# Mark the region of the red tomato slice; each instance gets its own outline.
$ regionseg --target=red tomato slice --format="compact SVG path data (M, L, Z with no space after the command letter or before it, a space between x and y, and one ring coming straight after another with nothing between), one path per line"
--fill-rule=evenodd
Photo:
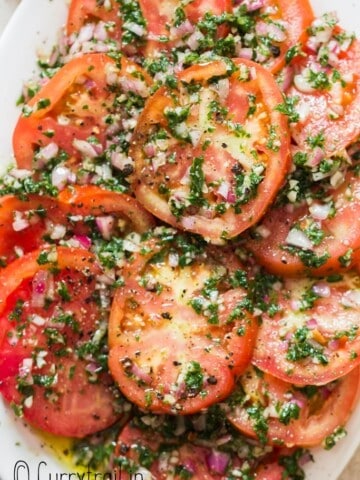
M195 30L196 25L202 20L205 14L217 15L218 16L226 12L231 12L233 3L229 0L196 0L188 3L183 8L174 0L167 0L160 2L153 0L139 0L140 5L143 16L147 24L147 32L148 40L146 41L145 56L155 56L159 51L170 50L175 47L186 45L186 40ZM219 38L224 37L230 29L224 24L218 27L216 35ZM183 11L184 16L181 20L177 21L176 12L179 9Z
M291 133L298 147L311 157L319 148L324 158L335 155L341 155L346 147L351 143L356 140L360 133L360 128L358 120L360 113L360 78L359 74L360 56L360 43L356 40L350 41L350 36L340 39L344 33L338 26L333 26L329 32L329 22L324 18L322 26L312 27L315 31L313 36L310 36L302 56L298 57L294 65L295 73L293 85L287 92L289 96L296 98L296 110L301 114L298 122L291 124ZM318 41L316 34L322 28L329 33L327 42ZM333 45L334 53L329 54L329 60L322 52L331 47L331 41Z
M278 292L278 300L279 312L272 318L266 315L262 316L263 321L260 327L252 362L262 370L288 382L299 385L322 385L330 382L353 370L360 362L359 286L358 271L350 271L343 275L331 277L327 280L302 278L288 279L283 283Z
M158 480L165 480L169 478L180 480L187 474L189 478L196 480L221 480L225 478L225 472L234 460L233 467L241 462L235 460L235 455L233 455L230 464L230 455L222 452L216 454L222 457L221 462L216 466L218 470L222 467L222 471L215 471L211 467L211 456L215 455L210 448L203 447L189 443L182 443L167 439L152 431L145 431L128 423L120 433L115 452L115 463L119 465L115 471L118 476L125 480L132 478L130 472L149 473ZM148 453L147 461L143 462L144 457L143 453ZM170 462L171 455L175 456L174 461ZM161 457L167 459L167 461L161 461Z
M67 35L78 34L83 26L90 23L99 23L100 21L105 23L104 27L108 37L113 39L120 40L121 32L121 20L119 14L119 6L115 0L110 0L105 3L95 0L72 0L70 4L69 9L66 27L66 31Z
M37 248L44 243L44 236L47 235L51 236L51 232L54 226L66 223L66 212L61 209L57 201L49 197L36 195L29 195L26 201L11 195L7 196L0 198L0 234L1 238L0 249L0 259L3 266L16 258Z
M287 459L291 460L293 474L303 472L298 462L302 452L283 448L274 450L268 454L269 450L261 456L258 449L256 457L245 457L238 453L238 448L228 448L221 443L222 437L213 440L197 441L197 433L193 431L187 432L185 436L177 437L170 434L165 435L160 433L155 429L137 425L136 418L124 427L119 436L114 457L115 469L113 473L125 480L135 478L136 474L147 476L161 480L171 478L178 480L189 478L196 480L224 480L230 478L236 478L241 471L245 471L249 477L264 480L282 480L286 470L281 464ZM245 448L250 446L250 450L255 447L241 443ZM244 438L239 441L244 442Z
M238 385L246 397L243 402L231 403L231 412L228 417L235 427L245 434L255 438L259 437L259 428L258 421L259 417L263 417L267 429L260 430L260 435L266 438L266 442L275 445L283 444L288 447L299 446L307 447L319 445L339 427L343 427L349 417L358 397L359 383L359 368L355 369L350 373L331 384L311 390L311 396L307 397L304 392L290 384L265 373L257 371L250 367L238 381Z
M236 270L232 256L208 250L184 236L173 239L174 231L163 230L163 237L156 241L152 239L138 246L139 250L123 269L124 286L116 291L112 307L109 325L109 367L120 388L127 397L142 408L157 413L172 413L183 414L194 413L225 398L231 391L234 385L234 377L245 369L250 359L255 340L257 327L251 315L241 306L246 294L241 287L233 288L229 285L232 269Z
M85 216L89 215L102 216L113 215L119 221L119 217L125 221L125 225L122 225L122 230L134 231L143 233L155 226L154 218L132 197L126 194L108 191L96 186L89 185L87 186L74 186L61 192L58 197L59 201L65 204L70 211L72 215L80 215Z
M24 108L25 113L19 119L13 135L13 146L17 164L21 168L42 168L51 158L56 156L59 149L63 150L71 159L70 164L75 164L103 153L110 130L107 121L108 115L119 114L120 118L116 126L118 130L132 129L130 121L125 129L122 121L130 117L123 104L114 109L114 103L116 96L126 92L144 98L148 96L149 77L138 66L122 57L120 66L106 54L86 54L72 60L59 70L52 78L29 102ZM51 155L45 148L51 143Z
M251 235L247 236L246 247L252 252L259 263L275 274L284 275L297 275L305 270L309 270L318 275L336 272L355 263L360 246L360 224L353 219L360 217L360 200L357 194L360 187L360 179L355 175L349 173L339 188L325 187L323 194L324 201L315 198L310 205L306 202L299 204L276 207L269 210L259 226ZM309 248L294 247L294 242L299 241L303 245L303 235ZM351 256L347 258L350 252ZM300 239L296 238L301 235Z
M174 90L162 87L149 99L135 129L131 153L135 160L135 172L133 186L137 198L144 207L156 216L175 227L200 234L212 243L221 243L245 230L261 217L276 194L288 169L289 137L285 118L274 109L283 100L272 74L252 61L234 60L235 74L228 74L229 64L221 60L192 67L178 74L179 88Z
M285 58L286 54L290 48L302 42L307 38L306 29L313 20L314 16L309 0L265 0L265 2L244 2L249 11L254 10L254 17L255 21L254 32L249 33L249 41L245 37L242 43L243 49L238 52L239 56L250 53L247 50L252 49L252 59L268 68L274 73L278 72L285 64ZM256 43L256 48L254 48L254 40ZM260 8L256 6L263 4Z
M37 427L57 435L82 437L103 429L115 422L121 413L121 409L113 382L105 366L99 363L102 353L101 338L104 334L105 311L100 308L96 300L96 277L102 272L94 256L90 253L80 249L59 247L36 250L16 260L0 272L0 323L2 327L0 350L1 381L0 390L6 401L17 406L24 418Z

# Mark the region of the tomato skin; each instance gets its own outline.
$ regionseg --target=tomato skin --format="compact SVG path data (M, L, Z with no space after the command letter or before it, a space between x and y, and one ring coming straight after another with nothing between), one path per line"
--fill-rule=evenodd
M104 22L114 22L115 26L110 31L110 37L119 40L121 35L121 22L116 1L110 0L110 9L100 5L97 0L72 0L70 4L66 26L66 31L67 35L78 33L84 24L88 23L94 19L103 21Z
M104 119L109 112L113 110L113 103L115 94L108 83L109 77L114 76L115 84L119 76L128 76L132 79L132 71L138 71L143 79L144 85L151 85L150 77L132 62L124 57L121 58L120 68L116 67L116 62L106 54L98 53L82 55L73 59L63 66L41 89L28 103L25 107L31 110L29 116L22 115L17 122L13 135L13 148L18 167L28 169L37 168L38 159L34 158L36 150L54 142L58 147L68 154L70 163L79 163L82 158L81 153L74 147L74 140L86 140L92 136L98 140L101 146L105 147L107 125ZM67 119L65 126L58 120L64 115ZM46 106L41 104L45 100ZM50 137L46 132L51 132Z
M356 193L360 187L359 177L349 173L342 184L336 189L327 190L327 195L331 196L336 208L334 214L320 222L312 217L308 204L274 207L268 211L260 225L269 232L269 236L251 238L251 235L247 235L245 245L254 255L257 261L271 272L280 275L293 276L301 274L306 270L316 275L324 275L343 270L344 266L340 262L342 257L351 249L353 253L351 260L347 263L347 268L351 268L356 262L360 247L360 225L352 220L360 216L360 202ZM297 254L291 254L286 249L289 245L285 242L289 232L293 227L306 221L308 218L319 225L325 237L319 245L314 245L312 252L318 257L328 256L320 267L313 267L305 265ZM348 197L351 190L352 195Z
M54 250L43 248L32 252L14 261L0 273L0 280L2 287L0 299L0 325L4 328L0 346L0 365L1 374L0 391L6 401L22 407L24 418L37 427L54 434L75 437L82 437L108 427L118 419L121 413L121 408L117 401L112 378L106 371L99 371L95 383L89 380L88 364L90 360L78 357L76 350L89 341L97 328L101 314L92 297L95 287L95 276L101 273L101 269L92 254L81 249L58 247ZM42 275L41 271L48 276L42 287L53 296L48 306L34 304L38 300L34 293L36 275ZM47 252L52 253L55 263L39 263L39 255ZM66 285L66 298L54 292L62 285ZM32 323L31 318L36 318L38 323ZM40 359L39 352L43 352L44 356Z
M237 269L234 258L233 265L229 263L235 256L213 247L196 256L190 265L170 266L168 259L183 253L174 243L167 244L153 238L143 243L123 270L124 286L118 288L114 296L109 323L109 368L125 396L142 408L157 413L174 413L182 415L196 412L226 397L234 387L234 378L244 370L250 360L256 337L257 327L255 319L244 309L237 313L237 307L244 300L245 294L243 288L230 288L225 276L214 292L218 299L220 308L214 302L212 309L217 312L212 318L207 317L206 308L203 313L201 305L207 301L202 292L213 281L211 275L220 270L225 273L225 265L229 265L228 274ZM192 371L199 383L192 384Z
M154 218L132 197L123 193L112 192L93 185L87 185L85 186L74 186L61 192L58 197L59 201L65 204L67 208L71 210L72 215L96 215L113 214L121 217L125 217L126 221L132 225L132 231L143 233L155 226Z
M359 387L359 368L356 368L347 375L340 378L337 384L320 387L317 393L310 398L290 384L265 373L260 375L250 368L239 381L246 393L256 400L250 400L249 406L259 404L271 411L279 411L282 406L292 403L299 407L298 416L290 420L287 424L280 421L279 416L270 413L267 422L268 429L266 437L269 444L274 445L282 444L287 447L312 447L321 444L327 436L346 423L358 399ZM246 410L247 406L243 407L238 406L227 416L233 425L248 436L256 438L254 426Z
M203 165L206 186L215 182L222 176L234 190L235 175L231 168L242 167L241 162L232 157L231 153L212 144L212 135L204 132L204 137L211 142L208 148L202 149L201 144L192 147L171 137L169 151L177 155L178 161L155 169L142 148L156 128L166 128L167 122L163 110L174 105L171 99L174 92L167 91L164 87L158 90L147 102L134 133L131 150L131 154L135 160L135 174L133 180L133 187L137 198L143 206L157 217L175 227L199 234L211 243L220 244L224 242L224 238L232 238L253 225L264 213L275 196L283 181L289 165L289 142L287 120L274 108L282 102L282 97L270 73L262 67L250 61L235 59L234 63L237 67L256 70L256 79L245 82L237 82L236 72L230 78L230 91L226 99L226 106L233 115L234 108L237 115L237 99L247 98L246 111L241 112L243 117L247 116L249 95L257 94L271 120L265 125L260 124L258 129L263 129L261 138L255 135L250 141L253 148L258 151L265 165L264 175L251 199L241 204L241 213L236 213L234 205L227 208L225 213L214 213L221 200L212 198L217 194L211 191L206 198L212 208L211 212L181 213L179 219L171 209L171 195L176 196L176 192L181 189L188 170L194 157L204 158ZM209 78L226 75L227 67L223 61L215 61L207 64L190 67L177 75L180 81L187 84L194 82L205 85ZM272 150L264 145L270 122L278 136L279 144ZM225 135L222 145L226 145L226 135L230 136L226 130L216 124L217 143ZM158 192L164 184L168 190L164 195ZM198 120L194 112L195 124Z

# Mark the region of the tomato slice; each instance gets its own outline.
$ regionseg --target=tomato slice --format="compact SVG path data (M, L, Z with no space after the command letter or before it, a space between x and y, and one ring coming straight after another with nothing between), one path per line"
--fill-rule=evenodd
M16 258L37 248L44 243L44 236L47 235L51 236L55 226L66 224L66 212L62 210L57 201L49 197L37 195L29 195L26 200L21 200L20 198L10 195L0 198L0 234L1 238L0 249L0 259L3 267Z
M51 433L65 436L82 437L105 428L115 422L121 414L120 398L104 363L106 328L106 310L100 308L96 298L96 281L102 271L93 255L81 249L59 247L38 249L16 260L0 272L0 283L2 287L0 298L0 323L2 330L0 341L0 364L1 376L0 391L7 402L16 406L17 412L35 426Z
M360 363L359 304L359 277L357 271L350 271L341 275L333 275L326 279L302 278L287 279L278 285L278 312L271 318L265 313L259 332L252 362L262 370L288 382L299 385L320 385L328 383L344 375L352 370Z
M112 192L93 185L81 186L78 185L64 190L58 195L58 200L65 205L72 215L79 215L84 217L92 215L109 219L109 215L112 220L109 235L111 235L112 231L115 227L115 218L119 224L122 219L126 224L121 224L121 231L126 231L143 233L155 226L154 218L132 197L122 193Z
M171 478L178 480L189 478L196 480L222 480L229 478L237 478L241 472L249 477L264 480L281 480L287 472L286 468L282 465L287 459L292 466L291 474L304 473L298 463L302 454L301 450L296 451L284 448L272 450L268 447L263 453L260 446L251 445L242 437L235 438L232 446L228 436L224 437L218 432L214 438L202 440L198 436L198 432L190 429L184 434L179 436L174 429L167 429L165 433L158 430L159 420L154 428L150 428L143 424L136 417L127 424L120 433L115 451L114 460L116 467L113 473L125 480L135 477L137 473L145 478L155 478L159 480ZM257 451L255 457L246 457L242 451L251 453ZM243 448L240 454L239 445Z
M117 289L112 306L109 327L109 369L125 396L142 408L157 413L169 413L186 414L196 412L225 398L231 391L234 385L234 377L245 369L251 357L256 335L257 326L251 314L246 311L245 292L241 287L232 288L231 283L237 271L235 255L206 249L201 241L189 237L176 235L174 230L157 230L158 237L139 244L137 251L123 269L124 286Z
M115 452L115 462L118 466L115 472L126 480L132 478L131 474L147 474L159 480L165 480L169 478L180 479L184 477L201 480L221 480L230 465L230 455L223 452L212 453L212 449L188 443L182 443L175 440L170 440L154 432L142 430L129 422L124 428L119 436ZM221 458L219 465L215 465L218 471L211 468L212 464L210 458L216 455ZM171 455L176 456L176 461L170 462ZM144 454L148 453L146 461Z
M172 90L166 87L159 89L147 102L134 133L131 152L135 160L135 171L133 186L137 198L144 207L162 220L178 228L200 234L212 243L221 243L245 230L261 217L276 194L288 169L289 138L286 119L274 109L283 99L272 76L267 70L250 61L236 60L229 66L225 59L202 65L191 67L178 75L178 88Z
M323 158L342 154L344 149L360 135L360 129L358 120L360 113L360 79L359 75L360 55L360 45L358 41L335 25L335 19L330 15L326 15L309 26L310 36L301 54L294 62L295 75L293 84L287 93L295 100L296 109L300 116L298 121L291 125L291 133L298 147L310 157L317 157L319 151ZM325 33L324 40L319 40L318 34L322 29Z
M311 202L307 201L292 205L279 206L270 209L257 228L247 238L245 245L254 255L257 261L271 272L281 275L296 275L308 270L317 275L327 274L351 267L356 262L360 245L360 225L353 220L360 216L360 202L356 193L360 187L360 179L350 171L339 187L334 188L328 183L321 182L321 193L323 200L317 194L320 189L320 185L312 189L313 198Z
M147 25L147 39L144 51L145 56L155 57L160 52L166 50L170 51L173 48L186 46L188 38L196 31L196 27L205 15L212 16L219 16L232 10L232 2L229 0L196 0L181 7L175 0L167 0L162 2L158 2L154 0L139 0L142 13ZM229 31L229 27L223 23L215 28L215 38L223 38Z
M263 2L252 2L247 1L240 3L240 9L245 6L253 18L253 27L242 39L242 48L237 52L239 57L246 55L251 55L252 60L256 61L272 71L272 73L277 73L285 64L285 57L290 48L302 43L307 38L306 29L313 20L314 16L312 8L308 0L295 0L291 1L283 0L266 0Z
M228 417L235 427L245 434L262 440L275 445L284 445L288 447L299 446L307 447L319 445L338 428L343 427L349 417L358 397L359 385L359 369L355 368L351 373L330 384L320 387L307 387L307 389L300 389L269 374L257 371L251 366L238 381L238 389L230 399L231 411ZM243 397L239 402L239 395Z
M120 64L105 54L95 53L83 55L72 60L59 70L43 88L29 101L17 123L13 136L13 146L17 164L21 168L44 168L49 161L59 160L58 156L61 152L66 154L70 166L76 166L83 161L92 162L100 155L106 156L105 148L107 139L115 139L118 132L131 133L135 120L149 91L148 87L151 81L146 73L138 66L122 57ZM127 151L113 145L107 153L111 164L116 164L120 170L131 164L131 159L127 159ZM119 101L115 108L116 98L125 92L134 98L130 106Z
M97 24L99 31L100 24L98 23L103 22L101 34L105 33L106 35L105 39L110 38L120 40L121 34L121 21L119 13L119 8L115 0L110 0L106 2L100 2L96 0L72 0L70 4L66 26L66 31L67 35L78 34L83 27L88 24L93 23ZM97 40L99 40L100 31L97 34ZM103 40L103 35L101 35L101 39Z

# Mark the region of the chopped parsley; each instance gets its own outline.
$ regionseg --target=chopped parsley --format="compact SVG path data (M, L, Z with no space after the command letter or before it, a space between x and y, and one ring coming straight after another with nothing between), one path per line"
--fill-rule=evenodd
M304 326L296 330L292 337L289 341L288 350L286 355L286 359L292 362L297 362L306 359L311 359L317 363L323 365L327 365L329 361L328 358L324 352L324 348L320 346L316 346L310 342L311 333L308 327Z

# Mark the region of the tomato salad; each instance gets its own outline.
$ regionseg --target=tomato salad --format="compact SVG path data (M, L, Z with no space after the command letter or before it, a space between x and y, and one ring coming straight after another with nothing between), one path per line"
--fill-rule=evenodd
M329 450L346 434L346 423L358 400L360 369L360 43L340 26L334 11L316 18L307 0L162 1L146 0L72 0L60 39L48 57L39 59L39 75L25 83L19 103L23 107L12 136L15 163L0 180L0 393L17 415L43 431L72 439L72 462L125 478L222 480L240 478L258 480L305 479L303 465L313 459L307 448L320 445Z

